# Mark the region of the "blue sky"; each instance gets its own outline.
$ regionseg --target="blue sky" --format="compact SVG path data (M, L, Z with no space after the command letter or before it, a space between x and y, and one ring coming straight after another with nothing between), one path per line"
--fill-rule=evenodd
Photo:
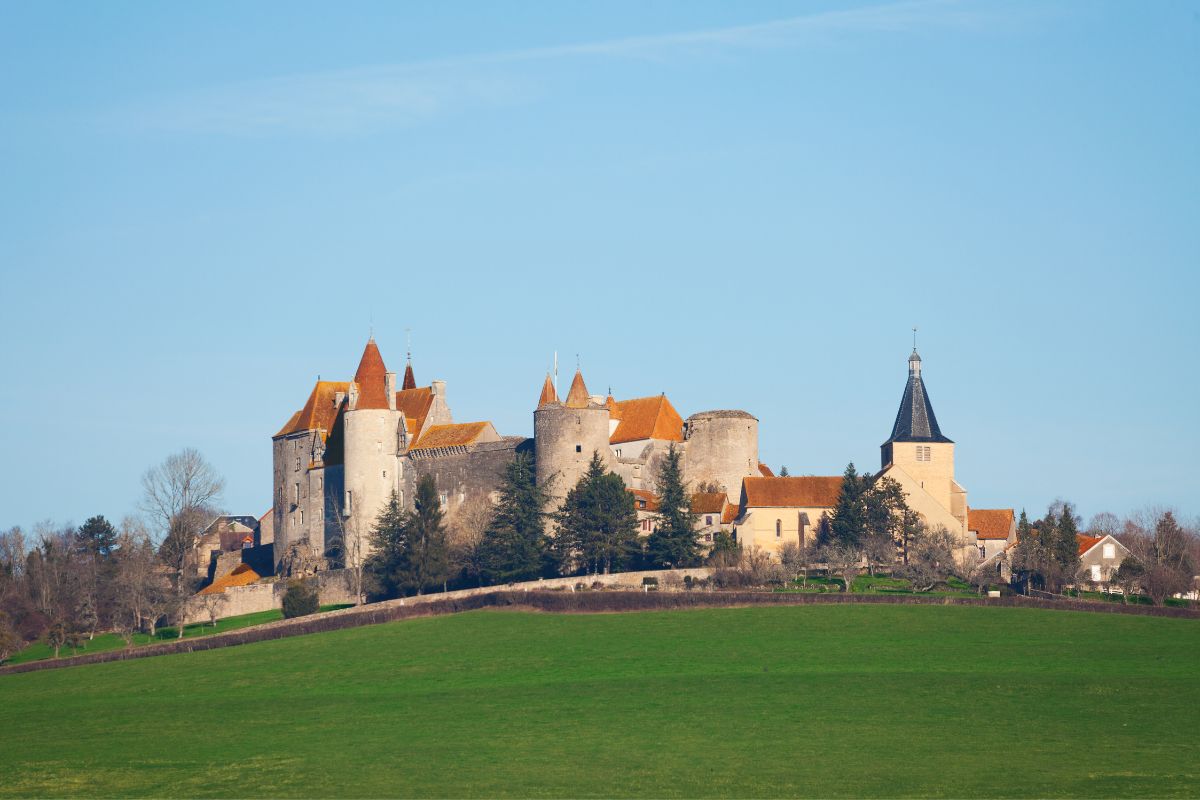
M7 456L0 467L0 527L135 511L141 472L181 446L197 446L229 481L224 504L235 513L262 513L270 503L270 437L303 402L316 377L349 379L372 325L385 359L402 370L406 328L411 330L418 381L445 378L456 419L492 419L503 434L530 434L534 400L554 350L568 368L579 354L590 389L627 397L666 392L683 415L710 408L746 408L761 419L760 458L797 474L838 474L849 460L875 470L904 385L912 326L917 324L927 386L944 433L957 441L957 474L973 506L1043 509L1057 496L1076 502L1085 515L1165 503L1197 515L1200 192L1200 3L1005 2L305 3L17 3L0 1L0 260L5 315L0 411L8 422Z

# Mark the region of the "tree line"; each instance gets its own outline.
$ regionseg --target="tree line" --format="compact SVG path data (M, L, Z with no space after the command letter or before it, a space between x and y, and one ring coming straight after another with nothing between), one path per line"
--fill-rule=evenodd
M101 515L92 516L80 526L39 523L29 535L18 526L0 533L0 661L33 640L44 639L57 655L63 646L75 650L103 630L121 633L128 645L137 631L153 636L162 621L174 622L181 637L186 605L199 586L192 556L195 539L218 513L224 481L195 449L186 449L171 455L143 475L140 514L127 516L117 526Z

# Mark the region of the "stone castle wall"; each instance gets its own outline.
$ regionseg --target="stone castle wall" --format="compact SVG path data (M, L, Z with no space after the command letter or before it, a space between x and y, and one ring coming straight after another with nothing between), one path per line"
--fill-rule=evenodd
M694 492L700 484L714 481L722 486L732 504L740 502L741 483L743 477L758 475L758 419L743 411L721 410L697 413L689 417L685 423L686 455L684 462L684 478Z

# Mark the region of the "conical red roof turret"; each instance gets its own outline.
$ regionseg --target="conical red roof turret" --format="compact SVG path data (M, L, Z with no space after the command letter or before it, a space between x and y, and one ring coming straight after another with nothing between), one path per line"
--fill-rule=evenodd
M386 387L386 374L387 370L377 345L372 336L367 343L354 378L359 390L358 409L389 409Z
M404 390L417 388L411 362L407 362L403 378L402 389Z
M589 404L589 395L580 371L578 369L573 379L569 392L567 396L565 406L572 408L586 408Z
M559 403L557 394L549 373L547 373L541 392L538 403L538 407L548 404Z

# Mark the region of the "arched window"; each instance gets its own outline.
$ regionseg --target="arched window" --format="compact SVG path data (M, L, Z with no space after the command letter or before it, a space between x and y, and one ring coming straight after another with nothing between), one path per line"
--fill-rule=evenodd
M776 537L781 539L782 533L782 521L777 519L775 528L776 530Z

